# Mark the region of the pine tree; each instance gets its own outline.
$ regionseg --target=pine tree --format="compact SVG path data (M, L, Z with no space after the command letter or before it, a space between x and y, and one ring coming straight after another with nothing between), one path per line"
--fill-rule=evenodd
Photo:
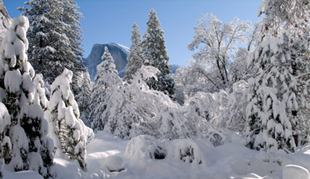
M152 9L151 9L147 23L147 31L143 34L142 49L142 56L144 61L144 65L149 65L158 68L160 72L158 75L158 80L153 79L149 79L148 85L153 89L164 92L172 96L174 92L173 87L174 89L174 83L173 79L168 76L170 70L168 65L169 57L167 56L167 52L165 44L165 40L163 34L163 30L161 29L159 20L158 20L156 12Z
M78 104L81 115L81 117L80 117L85 124L85 125L90 126L88 119L88 115L89 115L91 109L90 108L91 87L91 82L90 77L88 71L84 71L86 72L81 73L77 79L79 79L77 85L79 90L76 94L75 92L75 98Z
M248 114L249 129L248 130L248 147L269 152L274 152L281 149L287 152L295 152L295 142L293 136L293 130L296 124L296 114L293 112L298 110L298 106L296 98L297 81L292 73L293 71L291 67L292 53L289 46L289 41L286 35L284 33L283 36L278 38L273 38L266 40L257 48L253 58L259 69L259 74L253 82L253 92L250 96L250 102L247 108Z
M310 138L310 131L309 127L310 122L309 117L310 119L309 105L310 99L309 80L310 76L309 49L309 23L308 23L310 16L309 2L302 0L291 0L287 1L275 0L263 0L259 9L258 10L259 14L266 14L261 22L262 28L261 30L262 40L270 35L275 37L280 36L284 33L288 34L289 41L289 45L294 52L292 54L291 67L293 71L292 73L297 79L297 93L296 97L298 102L298 110L292 111L298 120L293 132L297 145L302 145L309 142Z
M106 107L106 106L103 105L103 101L105 101L107 97L105 91L108 88L118 84L122 84L122 80L118 77L116 67L113 58L109 52L108 48L106 46L105 49L103 56L102 54L102 60L103 60L97 67L97 74L95 78L95 83L91 94L91 98L90 102L91 106L91 111L89 117L92 128L96 130L103 130L105 125L106 121L102 120L105 118L102 115Z
M5 39L1 50L2 56L1 62L3 65L1 76L1 87L4 87L6 98L4 103L10 113L11 119L11 125L9 131L12 144L12 157L7 160L11 163L9 165L15 169L15 171L26 170L32 170L37 172L46 178L55 177L52 169L53 165L53 150L51 138L46 137L47 133L47 122L43 116L43 112L33 80L35 72L28 60L26 52L28 45L28 41L26 37L26 33L29 25L28 18L21 16L14 19Z
M85 68L82 64L83 49L82 42L83 38L82 34L82 30L80 26L80 19L84 17L83 16L82 13L77 11L79 8L77 4L74 0L63 0L64 5L63 16L63 22L66 24L67 28L65 28L65 33L70 42L69 46L71 53L70 52L71 57L65 57L70 60L77 63L74 64L77 71L84 71L84 67Z
M35 69L39 73L43 74L45 80L51 83L62 71L66 59L65 57L67 52L68 46L70 43L68 38L64 32L66 27L66 25L62 20L63 3L58 0L31 0L24 3L29 7L23 7L24 15L28 16L31 26L27 34L30 43L28 51L29 59Z
M141 56L142 51L141 46L142 41L141 40L141 36L139 30L139 26L135 23L134 22L133 26L131 39L132 43L130 48L130 52L127 58L128 64L126 70L126 79L130 80L132 77L137 71L137 70L141 68L143 64L143 61Z
M108 47L106 45L104 53L101 58L104 61L96 67L98 68L100 65L99 70L102 70L100 71L99 72L97 68L97 74L99 74L99 75L103 73L116 73L116 74L118 73L116 67L115 62L114 64L114 60L110 52L109 51Z
M83 50L81 42L82 40L81 29L79 26L79 21L82 17L82 13L77 12L78 5L72 0L66 0L62 1L58 0L32 0L25 2L25 6L19 9L24 10L24 15L28 16L31 26L28 32L27 36L30 42L28 52L30 61L37 72L43 74L45 80L51 84L56 77L61 74L64 68L70 69L75 73L79 71L85 71L85 68L82 63L82 52ZM77 80L75 75L73 82ZM74 89L78 87L74 87Z
M72 77L73 73L69 70L65 69L61 75L57 77L51 86L51 94L49 106L47 111L46 116L53 124L54 128L50 135L54 136L53 138L57 149L56 154L61 156L62 153L66 155L70 160L77 160L81 168L86 172L86 163L85 159L86 151L86 144L93 135L92 130L85 126L83 122L79 118L80 114L77 102L75 101L74 96L71 90L70 85L72 81Z

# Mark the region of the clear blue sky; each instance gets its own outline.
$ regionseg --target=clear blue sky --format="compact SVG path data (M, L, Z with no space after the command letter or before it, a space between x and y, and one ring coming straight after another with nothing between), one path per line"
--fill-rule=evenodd
M93 44L98 43L106 43L115 42L130 47L131 43L131 35L132 25L135 21L140 27L141 36L146 31L146 23L148 19L148 13L152 7L156 11L163 30L169 57L170 57L169 64L177 64L182 66L187 65L187 62L192 59L193 52L188 50L187 46L192 40L194 36L194 27L197 26L197 21L204 13L212 13L219 19L224 22L230 21L235 17L253 22L258 21L257 16L257 10L260 4L261 0L75 0L80 7L79 11L83 13L84 17L81 21L81 26L83 30L84 39L83 43L84 47L84 58L89 55ZM15 9L22 6L25 0L3 0L4 3L11 17L17 17L21 12Z

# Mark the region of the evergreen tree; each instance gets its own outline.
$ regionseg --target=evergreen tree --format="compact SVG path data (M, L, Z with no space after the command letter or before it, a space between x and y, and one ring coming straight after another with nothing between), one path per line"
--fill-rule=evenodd
M126 79L132 79L132 76L136 73L138 69L140 69L143 64L143 60L141 56L142 50L141 45L142 41L141 40L141 36L139 30L139 26L135 23L134 22L133 26L131 39L132 43L130 48L130 52L127 58L128 64L126 70Z
M50 135L53 136L54 142L57 148L56 155L60 155L60 157L63 152L70 160L77 160L81 168L86 172L86 163L85 159L86 151L86 143L91 139L93 135L92 130L85 126L83 122L79 118L80 114L77 102L75 101L74 96L71 90L70 85L72 81L72 77L73 73L69 70L65 69L61 75L57 77L51 86L51 94L49 106L47 111L46 116L53 124L54 128Z
M75 98L78 104L81 115L81 117L80 117L85 124L85 125L90 126L88 119L88 115L89 115L91 109L90 108L91 87L91 82L90 77L88 71L86 71L82 73L79 73L79 76L77 86L79 86L79 91L75 94Z
M56 77L61 74L65 67L75 72L80 71L85 71L85 68L82 63L82 53L83 49L81 43L82 39L81 30L79 26L79 21L83 15L77 11L78 5L72 0L31 0L24 3L27 5L19 9L24 10L24 15L28 16L31 26L28 32L27 36L30 42L28 52L30 61L37 72L43 74L45 80L51 84ZM74 76L74 83L76 80L76 76ZM78 87L74 87L74 89Z
M259 9L258 10L260 14L265 14L265 15L261 23L262 28L261 30L262 40L270 35L275 37L280 36L284 33L288 34L290 48L293 50L291 63L292 73L297 79L297 93L298 109L292 113L298 120L293 132L297 145L302 145L309 142L310 138L310 128L308 127L310 123L310 114L309 110L310 96L309 80L310 76L309 45L309 39L310 35L309 27L310 9L309 2L304 0L291 0L287 1L275 0L263 0Z
M99 79L101 74L102 76L102 73L113 73L117 74L118 72L116 68L116 66L114 62L114 60L110 52L109 51L108 47L106 45L104 53L101 58L104 61L98 65L97 68L98 68L99 65L99 69L97 69L97 75L98 74L97 76ZM99 70L101 71L98 71ZM95 79L96 81L96 78Z
M32 170L39 173L46 178L55 177L52 169L53 163L53 150L51 138L46 137L48 128L47 123L43 116L43 112L33 80L35 72L28 60L26 52L28 45L28 41L26 37L26 33L29 25L28 18L21 16L14 19L6 37L5 37L1 51L2 55L1 63L3 64L1 74L1 87L4 87L6 98L4 103L10 113L11 119L11 125L9 131L12 144L12 156L9 160L10 164L16 171L25 170Z
M269 152L274 152L281 149L287 152L295 152L295 142L293 136L293 130L296 124L296 115L294 111L298 111L298 106L296 98L297 81L292 72L291 63L293 51L290 50L289 41L285 33L282 37L266 39L256 50L255 54L253 56L253 61L257 64L259 71L258 75L252 83L253 91L249 98L250 102L247 108L248 114L248 120L249 124L247 145L252 148Z
M107 97L105 91L108 88L118 84L122 84L122 80L118 77L116 67L113 58L109 52L108 48L106 46L105 49L102 59L103 60L97 67L97 74L95 78L95 83L92 90L90 103L91 105L91 111L89 117L90 122L93 129L98 130L103 130L105 125L106 121L102 120L105 118L102 115L106 107L106 106L103 105L103 101L105 101Z
M31 26L27 34L30 43L28 51L29 60L38 73L43 74L45 80L50 83L62 72L64 66L69 65L65 63L70 60L65 58L67 54L68 50L68 44L70 44L69 40L65 33L66 25L62 20L63 3L58 0L31 0L24 3L29 7L20 8L24 11L24 15L28 16Z
M151 88L157 90L162 91L172 96L174 92L173 87L174 89L174 82L172 78L168 76L170 70L168 65L169 57L167 56L167 52L165 44L165 40L163 34L163 30L161 29L159 20L158 20L156 12L152 9L151 9L147 23L147 31L143 34L142 49L142 56L144 61L144 65L149 65L159 69L160 73L156 76L158 76L158 81L153 78L149 79L148 84Z
M75 63L75 69L78 71L84 71L84 67L85 68L82 64L83 49L82 42L83 38L82 34L82 30L80 26L80 19L84 17L83 16L82 13L77 11L79 8L77 4L74 0L62 0L64 4L63 15L63 22L66 24L67 28L65 28L65 33L68 39L69 39L70 45L69 43L70 53L71 56L65 58L69 59L73 61L78 63Z

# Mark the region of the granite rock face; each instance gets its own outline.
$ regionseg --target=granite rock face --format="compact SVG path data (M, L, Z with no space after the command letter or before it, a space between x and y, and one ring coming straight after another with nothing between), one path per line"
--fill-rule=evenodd
M127 65L127 57L129 53L129 48L115 43L111 43L109 44L94 44L90 54L85 60L84 58L84 64L87 68L89 72L91 80L93 81L97 73L96 66L103 61L101 58L104 52L105 45L106 46L107 46L115 62L116 68L120 77L124 77Z
M2 41L4 38L8 29L10 26L11 22L11 18L9 16L5 6L2 0L0 0L0 49L1 47Z

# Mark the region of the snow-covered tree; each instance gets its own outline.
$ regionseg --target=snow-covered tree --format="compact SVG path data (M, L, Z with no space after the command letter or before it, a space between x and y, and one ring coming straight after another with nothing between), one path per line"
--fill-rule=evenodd
M81 117L80 117L87 126L91 126L90 125L88 122L88 116L90 112L90 107L91 89L91 82L90 77L88 71L82 72L84 71L81 71L75 74L79 77L75 78L78 79L76 85L80 88L75 88L79 90L74 93L75 94L75 98L78 104L81 115Z
M97 68L97 74L99 74L99 76L102 72L109 73L116 73L116 74L118 73L116 67L115 62L114 64L114 60L110 52L109 51L107 46L106 45L104 53L101 58L103 61L102 63L98 65L99 67L100 65L99 70L102 70L100 71L99 72Z
M286 30L290 31L290 35L296 38L308 38L303 35L309 26L308 20L310 15L310 6L308 0L289 0L285 1L279 0L263 0L258 10L258 16L265 13L265 16L262 21L262 32L269 33L273 36L277 36L282 34Z
M85 159L86 151L86 143L92 138L93 134L91 129L84 125L83 121L79 118L80 114L78 106L70 87L70 83L72 82L72 77L73 73L69 70L65 69L61 75L57 77L51 86L51 92L50 101L47 112L45 114L46 118L48 118L51 123L53 127L49 134L53 139L55 144L56 150L56 155L61 157L63 153L71 160L77 160L81 168L86 172L86 163Z
M81 29L79 25L79 20L83 17L81 13L77 11L78 5L72 0L30 0L26 2L24 7L20 8L29 19L31 26L27 34L30 42L28 52L29 56L29 60L37 72L43 74L45 80L50 84L51 84L56 77L61 74L64 68L70 69L74 72L73 85L79 76L74 74L80 71L85 71L85 68L82 63L82 52L83 50L81 42L82 40ZM75 93L78 86L72 86Z
M142 43L140 34L139 27L135 22L133 25L131 40L132 43L130 48L130 52L127 58L128 64L126 70L126 79L132 79L132 77L136 72L143 64L141 43Z
M252 59L257 65L259 70L256 78L249 83L252 85L252 92L249 96L250 101L247 107L248 112L247 116L249 124L247 145L252 148L269 152L274 152L278 150L283 150L287 152L295 152L295 141L293 137L293 130L296 125L296 112L298 109L297 99L296 97L297 81L296 77L292 74L293 70L291 65L291 61L294 60L294 51L289 46L289 40L285 33L282 37L266 39L256 50L252 58Z
M155 9L151 9L147 23L147 31L144 33L143 38L142 46L143 50L143 56L144 64L148 65L153 66L159 69L162 74L165 75L170 73L170 70L168 65L169 57L167 56L167 52L165 44L165 40L163 35L163 31L160 26L160 23L158 19L157 14L154 10Z
M1 142L0 149L0 178L3 178L3 170L5 162L4 159L10 156L11 148L11 142L9 136L6 135L7 132L10 126L10 116L5 105L4 104L0 102L0 144Z
M159 69L160 73L158 75L158 80L153 79L149 79L148 84L151 88L156 90L165 92L167 94L172 95L174 92L173 87L174 89L174 83L173 79L168 76L170 70L168 65L169 57L167 56L167 52L165 44L165 40L163 35L163 31L160 26L160 23L157 16L156 12L152 9L151 9L147 23L147 31L143 34L142 49L142 56L144 61L144 65L152 66Z
M98 130L103 130L106 122L104 119L103 113L106 107L103 103L109 96L106 95L106 89L117 85L122 85L123 82L117 74L117 71L113 58L109 52L108 47L105 47L105 50L103 55L102 58L103 61L97 66L97 74L95 78L95 83L92 90L90 102L91 106L91 111L89 117L90 123L93 129Z
M38 73L43 74L45 80L46 80L50 83L61 73L64 63L65 49L66 51L69 43L70 43L68 38L64 32L65 25L62 21L62 17L61 12L63 9L63 5L61 1L57 0L33 0L25 2L26 6L22 8L24 15L28 16L31 26L27 34L30 43L28 51L29 60Z
M47 123L43 116L43 110L33 80L35 73L31 65L28 61L26 52L28 47L28 42L26 35L29 25L28 18L21 16L12 20L12 24L2 44L1 53L1 86L5 91L6 98L4 103L10 113L11 119L11 125L9 131L12 144L12 154L9 165L16 171L25 170L32 170L40 173L44 178L55 177L52 169L53 163L53 144L50 138L46 137L48 128Z
M298 120L296 128L294 130L294 134L296 138L298 145L309 142L310 131L308 126L310 123L309 119L310 115L309 111L310 93L309 88L310 74L309 70L310 65L309 60L309 40L310 34L308 21L310 17L310 5L308 1L302 0L290 0L286 1L274 0L263 0L258 11L258 15L265 14L261 22L262 29L261 30L262 38L268 38L268 36L280 36L284 33L286 33L289 39L289 45L292 50L295 50L291 63L292 73L297 79L297 99L299 108L296 112Z
M249 22L240 22L239 18L234 18L232 22L227 23L223 23L213 15L211 13L208 17L207 13L204 17L198 20L198 26L194 28L195 30L195 36L193 41L188 46L190 50L194 50L199 48L201 46L199 51L193 55L197 62L195 63L200 63L198 71L204 76L217 91L227 88L231 84L231 80L229 74L229 60L236 52L237 48L237 43L244 43L249 30L250 24Z
M66 24L65 33L70 43L69 45L70 51L71 52L67 55L71 55L65 58L71 60L69 61L77 62L73 64L76 66L74 66L77 71L84 71L84 67L82 64L83 49L82 40L83 40L82 29L80 26L80 21L83 17L82 13L77 11L79 8L77 4L74 0L62 0L63 4L63 19L62 21Z

